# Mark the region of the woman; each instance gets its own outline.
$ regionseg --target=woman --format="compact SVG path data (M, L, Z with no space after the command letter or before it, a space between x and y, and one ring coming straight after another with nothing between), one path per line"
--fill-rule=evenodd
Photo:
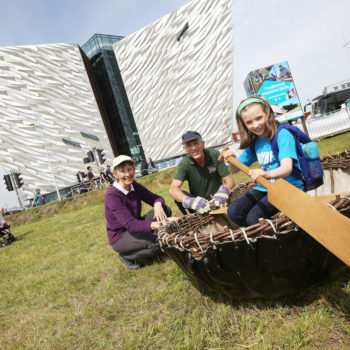
M100 172L100 186L103 187L107 187L109 186L109 182L107 181L106 172L105 174L104 169L105 168L101 167Z
M119 258L128 269L137 269L148 261L162 253L157 243L157 233L155 232L166 219L171 220L175 220L175 218L171 218L171 210L166 206L163 198L151 192L134 180L135 174L135 162L128 156L123 155L116 157L113 161L113 174L116 180L113 185L108 190L105 197L105 215L107 223L107 233L110 244L115 251L119 253ZM141 217L141 200L155 208L142 217Z

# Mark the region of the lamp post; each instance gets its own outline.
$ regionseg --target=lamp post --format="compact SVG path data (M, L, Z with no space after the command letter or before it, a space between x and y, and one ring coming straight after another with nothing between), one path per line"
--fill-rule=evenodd
M42 142L44 146L44 148L46 152L49 164L49 168L51 172L52 177L54 182L55 187L59 202L61 199L55 176L52 166L50 155L48 150L46 144L43 133L43 127L40 122L40 119L36 113L35 116L35 117L37 125L34 124L35 127L38 126L40 133Z

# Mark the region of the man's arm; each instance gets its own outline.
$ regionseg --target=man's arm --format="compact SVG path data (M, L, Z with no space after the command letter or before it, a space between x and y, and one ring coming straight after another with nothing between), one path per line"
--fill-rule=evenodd
M176 179L173 179L169 189L169 195L175 200L181 203L186 196L183 192L182 193L181 187L183 183L184 182Z
M223 182L224 182L226 186L228 186L230 190L235 186L234 181L231 175L227 175L229 176L223 177Z

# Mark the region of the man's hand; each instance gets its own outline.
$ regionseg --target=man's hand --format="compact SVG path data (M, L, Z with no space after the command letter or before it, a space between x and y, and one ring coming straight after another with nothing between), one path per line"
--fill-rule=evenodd
M186 208L194 210L200 213L201 214L208 212L211 210L209 202L205 199L201 197L197 196L198 197L185 197L182 202L183 207Z
M225 185L221 185L218 190L214 195L214 202L216 207L222 207L226 206L228 198L229 191L229 187Z

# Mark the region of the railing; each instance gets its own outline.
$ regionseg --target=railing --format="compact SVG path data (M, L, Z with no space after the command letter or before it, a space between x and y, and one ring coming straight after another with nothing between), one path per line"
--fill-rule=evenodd
M89 188L90 183L86 181L84 182L85 186L84 188L79 188L78 184L70 186L67 187L59 190L60 192L61 200L62 200L81 194L95 190L101 188L105 187L104 186L101 182L99 177L93 180L95 187L92 189ZM43 195L44 201L44 205L59 201L56 192L50 192L52 193L47 193ZM33 198L27 198L25 204L26 209L32 208L32 206Z
M321 137L329 135L350 129L350 116L345 109L343 109L318 117L308 119L305 121L308 132L311 139L317 139ZM301 123L296 124L296 126L303 130Z

